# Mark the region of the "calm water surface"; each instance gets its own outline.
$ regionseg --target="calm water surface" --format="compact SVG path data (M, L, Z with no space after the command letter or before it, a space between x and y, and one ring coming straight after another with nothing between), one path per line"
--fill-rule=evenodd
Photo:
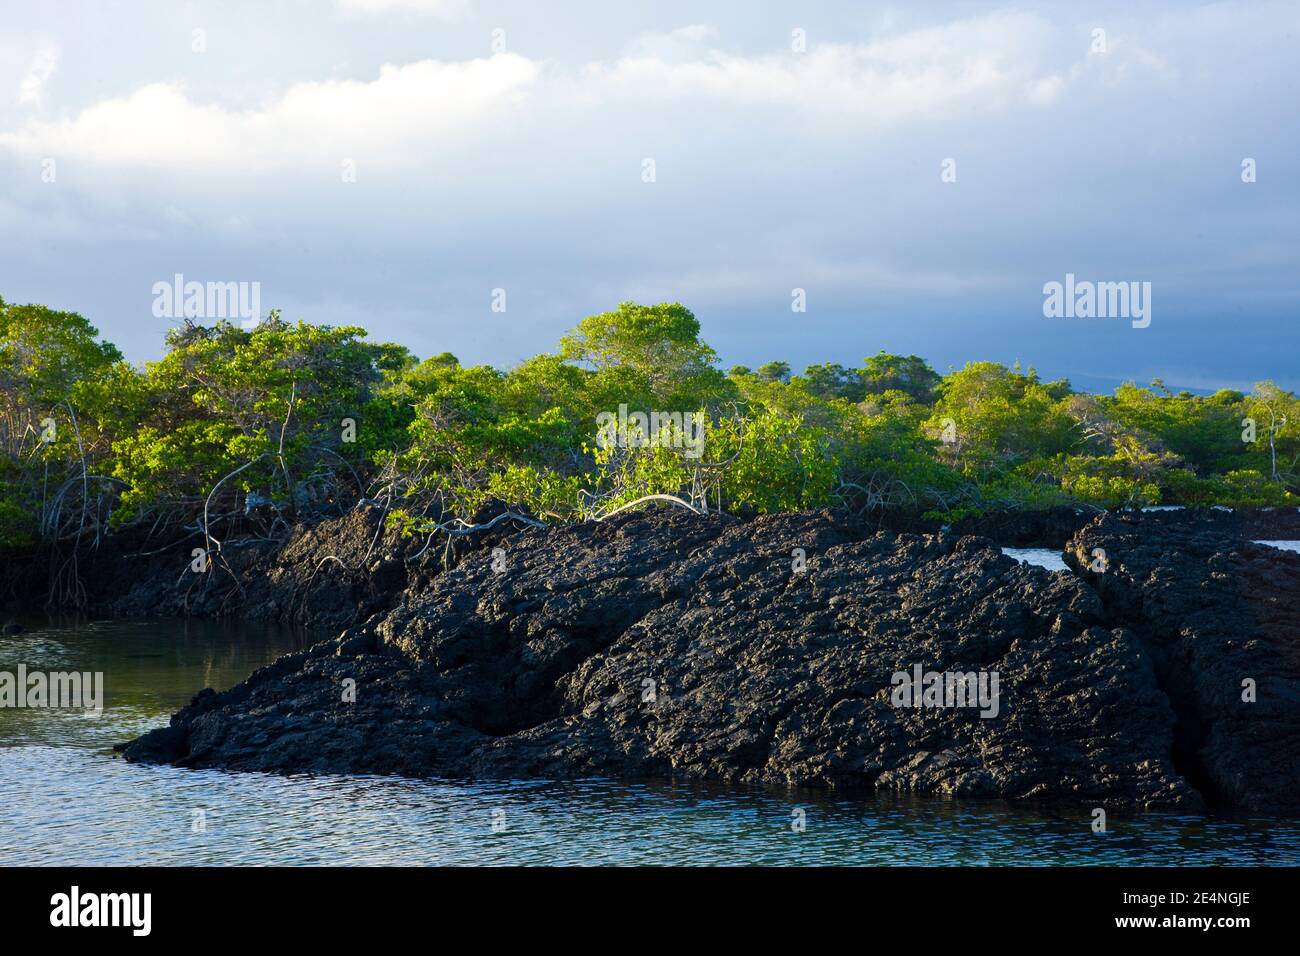
M1261 544L1287 551L1300 552L1300 540L1257 540L1255 543Z
M1300 822L1258 817L1210 817L1151 814L1122 818L1112 813L1107 834L1092 834L1086 810L1052 811L935 799L903 800L778 789L744 789L660 783L520 781L476 784L391 778L236 774L127 764L112 754L111 745L158 725L202 687L225 688L306 640L301 635L243 625L119 622L59 626L30 623L26 634L0 636L0 670L103 670L108 704L100 717L58 711L0 709L0 865L25 864L955 864L1300 864ZM802 810L804 831L791 827Z
M1002 553L1022 562L1038 566L1054 571L1069 571L1068 567L1065 563L1059 550L1039 548L1017 548L1003 547ZM1293 552L1300 552L1300 540L1256 540L1255 543ZM1168 506L1173 509L1179 506Z
M1052 571L1065 571L1069 570L1062 557L1062 552L1058 550L1039 548L1013 548L1003 547L1002 553L1013 558L1018 561L1042 567Z

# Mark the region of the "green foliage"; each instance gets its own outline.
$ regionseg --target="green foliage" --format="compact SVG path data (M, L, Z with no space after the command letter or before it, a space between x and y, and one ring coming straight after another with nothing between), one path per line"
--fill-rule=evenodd
M956 431L950 455L964 474L977 480L990 480L1027 461L1067 453L1076 442L1075 428L1059 395L1059 389L1041 384L1032 369L1025 374L991 362L974 362L944 378L939 387L940 397L927 424L936 435L942 435L946 428Z
M7 398L37 408L48 409L67 399L74 385L93 376L122 358L116 347L97 339L98 330L77 313L55 311L39 305L7 305L0 299L0 386Z
M844 399L851 402L861 401L866 396L866 389L861 376L855 371L838 364L829 363L807 367L798 381L797 385L808 394L822 401L837 399Z
M833 363L809 366L798 381L809 394L821 400L843 399L852 402L861 402L869 396L877 396L892 392L902 393L915 402L928 404L933 401L935 389L942 379L923 359L914 355L902 356L882 351L876 355L865 359L861 369L852 369Z
M785 382L789 380L791 371L789 363L782 361L775 361L766 363L758 368L756 374L764 380L772 382Z
M36 527L31 515L22 505L8 500L0 500L0 552L25 550L33 545L36 539Z
M745 419L723 419L707 434L711 455L720 461L730 462L723 472L722 487L724 500L734 506L747 506L762 514L828 505L839 472L840 462L824 429L804 422L799 417L765 409Z
M170 330L167 355L141 373L116 365L101 387L84 387L82 401L118 437L112 442L107 471L125 486L115 521L131 520L155 508L186 502L196 509L224 476L253 461L230 485L229 492L255 493L292 510L326 503L338 490L340 474L372 462L380 450L405 447L412 414L403 406L391 380L409 371L412 364L403 348L366 343L364 329L285 323L274 312L269 320L248 331L223 322L211 327L188 325Z
M942 379L921 357L913 355L903 356L882 352L866 359L861 374L866 393L877 394L893 391L902 392L918 403L927 404L933 401L935 392Z
M11 461L0 459L0 496L0 529L0 553L25 550L36 542L37 527L33 513L15 493L21 488L19 467Z
M1103 406L1115 423L1151 440L1157 440L1162 448L1214 471L1228 467L1248 450L1240 438L1242 413L1240 392L1220 392L1208 398L1182 393L1177 395L1161 394L1129 384L1119 386L1114 397L1102 399Z
M95 395L88 383L113 382L127 375L117 348L98 339L98 331L80 315L35 305L11 305L0 299L0 548L12 549L28 546L45 523L55 537L65 532L60 519L65 488L78 476L87 473L91 465L106 449L111 438L95 419L106 414L112 403L107 393ZM129 403L130 386L123 386L121 402ZM83 488L91 483L88 477L80 483Z
M495 499L518 504L539 517L564 519L576 516L574 506L582 490L582 478L577 475L562 476L551 470L527 466L509 465L504 470L491 475L483 499Z
M277 313L254 329L186 324L169 332L165 357L140 369L132 366L79 314L0 303L0 394L5 455L0 461L0 549L25 549L41 534L83 533L86 517L123 523L165 519L192 523L207 503L226 520L267 507L275 519L348 506L360 495L391 494L396 519L414 531L449 513L467 519L494 498L555 521L595 516L650 495L672 495L702 507L765 513L838 504L865 510L903 508L951 520L993 508L1080 505L1114 508L1156 504L1295 505L1300 487L1300 404L1295 395L1265 381L1249 394L1227 390L1204 396L1125 384L1107 397L1074 392L1067 382L1041 382L1034 371L977 361L941 377L919 357L879 352L855 369L831 363L811 366L796 376L784 360L722 373L694 315L680 304L630 304L581 320L552 353L535 356L510 369L463 365L448 352L420 361L401 345L368 342L364 329L284 322ZM702 416L702 447L632 433L611 444L600 440L600 417L654 412Z
M678 303L646 306L624 301L615 311L588 317L561 340L559 354L562 359L589 366L601 373L619 369L627 374L618 379L622 383L645 388L656 401L670 408L696 408L727 393L727 379L716 368L717 354L699 338L700 326L693 313Z

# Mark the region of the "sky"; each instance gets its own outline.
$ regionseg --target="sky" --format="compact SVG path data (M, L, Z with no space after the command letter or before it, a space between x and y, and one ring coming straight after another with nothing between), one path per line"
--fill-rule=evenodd
M0 297L81 312L133 361L158 358L170 319L154 315L156 282L258 282L261 306L293 320L365 326L373 338L504 367L549 349L583 317L633 302L681 301L695 313L724 367L784 359L797 369L825 360L853 366L880 349L923 355L941 372L973 360L1013 361L1100 392L1129 379L1205 391L1268 379L1300 389L1300 5L1292 2L1023 4L937 3L430 0L265 0L0 3ZM1045 283L1150 282L1150 322L1044 315Z

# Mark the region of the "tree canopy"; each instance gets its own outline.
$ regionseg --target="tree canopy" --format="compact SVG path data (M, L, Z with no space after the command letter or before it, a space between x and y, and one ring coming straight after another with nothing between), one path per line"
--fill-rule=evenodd
M5 452L0 463L0 548L14 549L134 525L156 528L249 528L270 534L302 515L347 509L360 497L381 498L393 517L415 529L452 515L467 519L489 499L501 499L556 520L587 517L652 494L674 495L701 507L764 512L833 505L862 509L901 508L947 518L993 507L1295 504L1300 490L1300 401L1272 382L1202 396L1128 382L1107 396L1075 391L1067 381L1042 382L1035 371L979 360L941 376L918 356L878 352L854 368L828 362L795 373L784 360L722 372L695 316L681 304L628 303L579 321L554 350L507 369L465 365L446 351L421 361L400 344L371 342L364 329L285 321L276 313L255 328L186 323L168 332L164 358L135 368L79 314L0 302L0 393Z

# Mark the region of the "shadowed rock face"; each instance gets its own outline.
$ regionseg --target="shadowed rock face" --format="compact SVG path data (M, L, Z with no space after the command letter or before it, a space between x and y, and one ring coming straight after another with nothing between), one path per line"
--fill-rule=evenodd
M504 538L505 570L498 573L486 548L433 578L416 578L397 603L335 639L282 659L226 693L203 692L166 727L125 746L128 759L245 770L363 772L458 776L687 776L1025 799L1092 801L1147 807L1201 807L1194 760L1175 761L1188 733L1187 707L1171 674L1221 666L1221 654L1164 654L1145 606L1123 603L1146 585L1124 585L1124 542L1104 523L1081 531L1077 548L1108 541L1113 563L1097 589L1075 576L1019 565L983 538L869 533L818 514L772 516L746 523L666 511L618 516L603 523L524 531ZM918 665L925 671L998 674L997 716L981 717L979 708L893 706L891 678ZM1270 760L1267 741L1241 731L1221 740L1210 731L1207 766L1221 748L1246 777ZM1259 574L1292 574L1274 554L1260 557ZM1284 783L1223 790L1231 797L1287 789ZM806 571L791 568L794 548L806 553ZM1146 576L1173 574L1153 558ZM348 680L355 681L355 703L344 700Z
M386 607L408 584L405 558L417 551L422 543L383 526L383 512L377 507L359 507L342 517L313 525L297 525L285 541L231 540L215 554L213 574L190 572L191 548L206 545L202 535L195 535L170 547L151 551L147 543L133 547L110 541L88 564L87 577L93 605L100 611L122 616L237 616L243 619L300 623L334 629L346 627ZM132 557L134 551L149 551L149 558Z
M1261 810L1300 809L1300 556L1223 534L1214 523L1179 520L1171 516L1107 516L1079 532L1064 557L1102 597L1108 618L1131 625L1156 670L1160 684L1176 710L1175 761L1179 769L1210 801ZM1245 700L1247 680L1254 682L1255 701ZM1095 549L1104 550L1105 565L1097 563Z

